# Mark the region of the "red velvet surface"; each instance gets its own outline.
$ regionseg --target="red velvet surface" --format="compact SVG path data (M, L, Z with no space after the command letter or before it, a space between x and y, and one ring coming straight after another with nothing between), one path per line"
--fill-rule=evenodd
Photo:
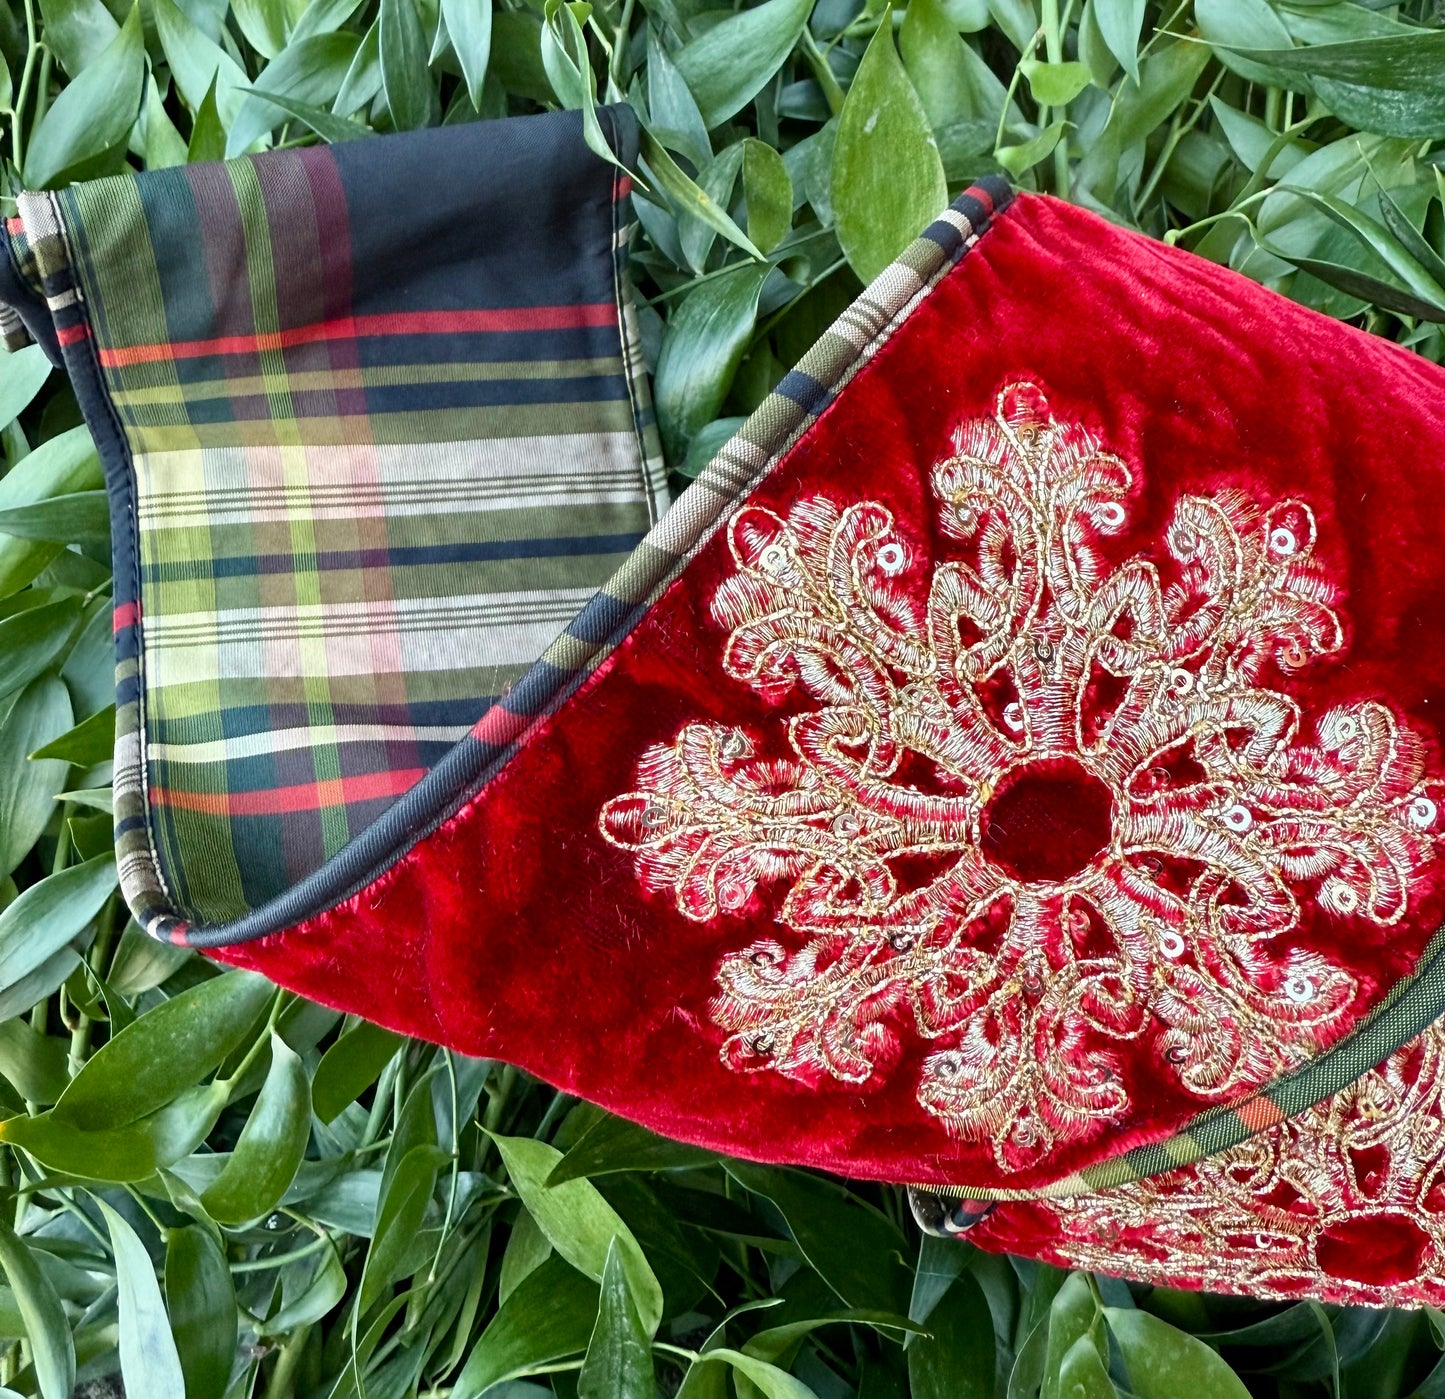
M1329 1303L1380 1306L1440 1306L1445 1300L1442 1258L1417 1216L1401 1210L1373 1210L1367 1201L1349 1201L1356 1213L1316 1230L1311 1208L1287 1205L1261 1210L1248 1231L1210 1231L1205 1223L1180 1231L1174 1219L1122 1230L1108 1215L1092 1214L1072 1221L1044 1202L1008 1202L968 1232L968 1240L990 1251L1030 1257L1064 1268L1082 1267L1157 1285L1266 1298L1306 1297Z
M604 802L633 788L638 755L695 721L740 724L775 733L785 715L810 707L797 696L765 697L723 672L724 631L709 612L715 589L736 567L720 532L607 663L465 810L349 903L294 930L220 954L320 1001L469 1053L505 1059L659 1132L739 1155L894 1181L1030 1185L1169 1133L1204 1106L1158 1070L1158 1040L1145 1034L1119 1050L1134 1111L1029 1169L1002 1176L985 1143L960 1142L916 1100L919 1061L941 1045L904 1035L902 1053L863 1084L735 1072L719 1059L723 1033L708 1016L720 959L775 931L769 897L706 925L682 918L670 894L645 891L627 853L602 841L596 820ZM1438 572L1445 532L1445 374L1409 353L1290 304L1241 277L1049 199L1022 196L923 303L755 493L752 501L784 515L802 497L882 501L917 559L944 560L955 548L938 527L928 476L962 419L991 416L1001 386L1025 378L1045 387L1054 414L1081 423L1136 471L1127 527L1106 541L1111 557L1158 556L1176 498L1241 489L1260 502L1306 498L1319 524L1315 556L1343 589L1344 648L1304 668L1288 686L1307 717L1341 701L1383 700L1425 740L1427 768L1443 773L1437 716L1445 716L1445 598ZM1408 917L1389 928L1307 907L1289 942L1315 949L1355 977L1360 1014L1411 968L1445 911L1445 880L1438 862L1414 885Z

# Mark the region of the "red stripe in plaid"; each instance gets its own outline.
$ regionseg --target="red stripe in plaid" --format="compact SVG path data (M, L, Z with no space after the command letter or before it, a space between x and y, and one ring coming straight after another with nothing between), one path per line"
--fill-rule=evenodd
M472 728L472 736L484 743L500 746L513 742L533 721L535 716L514 713L500 705L493 705Z
M426 768L411 768L267 789L248 793L215 794L169 790L151 786L150 799L155 804L218 816L260 816L344 806L360 802L402 795L427 773Z
M211 339L100 349L101 364L110 368L160 360L232 354L246 354L332 340L348 340L370 336L410 335L553 330L613 325L617 314L615 304L594 304L448 312L386 313L335 319L264 334L228 336Z
M89 327L83 322L69 326L57 328L56 334L59 344L63 346L78 342L89 336Z
M127 602L116 606L113 612L113 632L117 634L126 628L132 625L139 619L140 607L138 602Z

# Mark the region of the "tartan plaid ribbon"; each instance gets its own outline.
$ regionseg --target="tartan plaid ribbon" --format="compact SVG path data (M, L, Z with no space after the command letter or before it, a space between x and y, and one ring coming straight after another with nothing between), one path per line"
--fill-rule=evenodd
M118 661L117 823L123 887L139 919L155 933L226 926L286 899L395 805L519 678L636 545L666 507L665 482L625 279L628 179L585 147L578 115L560 113L115 177L25 197L10 236L11 281L42 286L59 343L107 462L113 503ZM622 160L634 155L636 123L624 107L602 113Z

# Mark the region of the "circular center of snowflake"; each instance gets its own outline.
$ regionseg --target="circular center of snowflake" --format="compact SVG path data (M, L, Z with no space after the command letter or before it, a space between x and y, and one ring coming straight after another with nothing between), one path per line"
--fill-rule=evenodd
M1024 882L1064 881L1083 871L1108 844L1112 833L1113 797L1109 788L1077 761L1063 756L1024 764L1008 774L981 813L980 847L987 858Z

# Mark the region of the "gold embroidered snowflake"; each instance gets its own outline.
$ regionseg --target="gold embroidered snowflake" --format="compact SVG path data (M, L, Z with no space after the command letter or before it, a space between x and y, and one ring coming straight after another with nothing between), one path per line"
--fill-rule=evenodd
M1167 562L1140 555L1111 566L1106 541L1126 524L1132 473L1079 426L1054 421L1038 387L1016 383L999 394L996 417L964 423L931 482L950 556L925 573L927 540L903 533L880 503L803 499L786 516L747 505L729 523L736 573L717 590L712 614L729 633L723 668L787 710L775 734L699 722L640 756L635 790L606 803L599 820L605 838L632 852L643 885L672 893L687 920L772 913L778 931L723 959L711 1008L730 1067L857 1083L884 1076L910 1053L921 1105L966 1139L988 1141L1001 1168L1019 1169L1129 1111L1128 1041L1143 1047L1148 1067L1205 1102L1232 1098L1306 1058L1342 1027L1357 986L1346 972L1292 938L1305 900L1341 917L1390 924L1406 915L1413 880L1432 855L1440 794L1424 778L1420 744L1380 702L1333 706L1304 735L1296 702L1266 683L1342 646L1337 590L1314 558L1315 517L1298 499L1262 507L1238 494L1180 497L1164 534Z
M1115 1273L1163 1285L1190 1285L1259 1297L1312 1295L1333 1301L1398 1306L1439 1305L1445 1295L1445 1063L1445 1027L1438 1023L1330 1099L1235 1146L1187 1167L1092 1195L1037 1203L1055 1223L1054 1255L1073 1266Z

